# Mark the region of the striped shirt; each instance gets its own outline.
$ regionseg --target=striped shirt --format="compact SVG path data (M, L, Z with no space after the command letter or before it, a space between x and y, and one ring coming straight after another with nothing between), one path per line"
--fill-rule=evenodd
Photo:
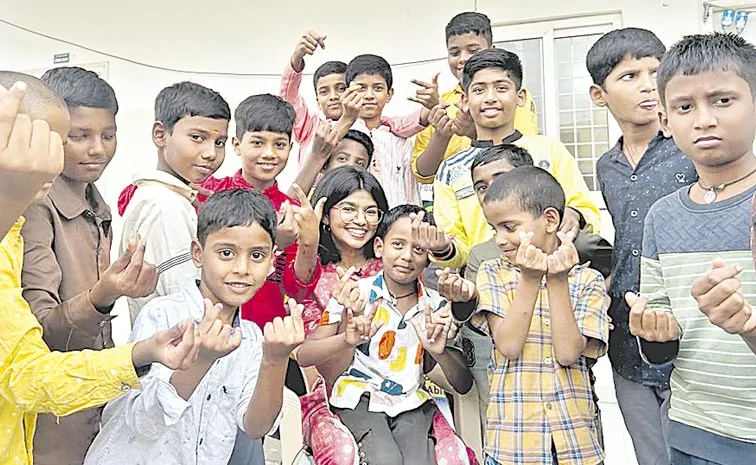
M718 257L743 267L740 277L744 298L756 305L756 281L750 246L750 228L751 200L756 187L732 198L708 205L695 204L688 196L689 186L659 200L650 210L645 222L640 285L641 293L649 297L649 308L664 309L673 312L682 329L682 337L670 382L672 394L669 416L671 420L727 438L756 443L756 358L741 337L729 334L711 323L699 309L690 292L693 281L711 270L712 259Z
M568 278L575 319L580 332L590 341L582 355L574 365L564 367L555 360L546 281L542 282L527 337L519 360L508 360L494 347L489 372L491 390L486 425L485 453L497 463L504 465L553 465L552 444L555 448L560 465L594 465L602 462L604 458L597 418L598 413L592 392L588 359L596 359L606 353L609 331L607 312L608 298L602 274L585 266L577 266L570 271ZM520 279L520 272L504 258L483 262L477 274L477 287L479 295L478 311L471 321L476 328L490 334L486 318L488 312L505 320L516 294Z

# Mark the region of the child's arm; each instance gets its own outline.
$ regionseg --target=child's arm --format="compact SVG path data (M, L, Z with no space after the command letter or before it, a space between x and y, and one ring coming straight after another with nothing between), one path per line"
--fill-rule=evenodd
M460 269L465 265L469 252L472 246L469 242L462 219L462 213L459 209L459 205L454 188L443 180L437 178L434 182L433 192L434 204L433 213L436 227L442 230L447 236L455 238L449 244L446 250L435 252L431 251L431 260L441 268L446 267L454 269Z
M287 64L282 75L280 94L282 98L293 106L296 116L293 128L294 137L301 147L307 145L315 130L320 120L316 112L310 111L304 98L300 95L299 90L302 79L302 72L305 66L304 59L305 55L312 55L318 46L324 47L324 37L312 31L307 31L301 37L290 60Z
M246 433L253 438L260 438L270 432L280 412L282 406L284 382L289 358L293 350L300 346L305 339L301 305L290 299L288 302L290 315L283 319L277 318L272 322L266 323L264 330L263 353L259 371L255 381L247 384L254 385L254 392L243 414L243 420L241 425Z
M447 116L449 104L442 101L435 106L429 110L428 121L432 128L419 134L416 140L412 165L413 171L420 182L432 182L434 177L446 155L453 155L456 151L465 147L459 143L475 136L475 127L467 109L459 101L454 105L459 109L454 117ZM459 136L452 149L449 147L454 136Z

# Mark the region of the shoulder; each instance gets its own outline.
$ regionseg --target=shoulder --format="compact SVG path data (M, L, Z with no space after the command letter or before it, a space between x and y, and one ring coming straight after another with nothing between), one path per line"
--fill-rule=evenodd
M485 277L489 283L502 283L515 281L519 281L519 275L517 269L507 260L501 257L485 260L480 265L478 276L485 276Z
M482 150L473 146L460 151L444 160L439 167L436 179L447 186L464 174L469 174L469 168L478 153Z
M689 188L687 185L657 200L651 207L647 215L647 220L653 220L657 217L674 215L684 207L682 200L682 196L686 195Z
M240 326L242 330L244 338L249 340L254 348L260 348L263 340L263 333L259 326L253 322L241 319L240 322Z
M584 286L595 283L604 283L604 278L601 273L585 264L586 265L577 265L570 271L568 279L574 283Z

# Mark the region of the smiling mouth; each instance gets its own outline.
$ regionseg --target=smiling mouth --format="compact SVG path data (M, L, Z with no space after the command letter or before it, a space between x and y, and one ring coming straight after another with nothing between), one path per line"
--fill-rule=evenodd
M367 230L363 229L355 228L346 228L346 231L353 237L359 239L363 239L365 238L367 234Z
M648 110L652 110L657 108L658 104L658 102L654 100L648 100L640 103L639 106L643 109Z
M495 116L497 115L502 111L498 108L486 108L481 110L481 114L485 116Z
M234 293L243 294L249 291L249 290L252 286L251 284L240 282L227 282L229 283L225 283L227 287L229 287Z

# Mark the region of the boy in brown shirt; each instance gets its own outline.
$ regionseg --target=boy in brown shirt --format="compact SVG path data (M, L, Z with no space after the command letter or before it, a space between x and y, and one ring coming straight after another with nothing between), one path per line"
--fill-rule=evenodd
M110 265L110 251L112 235L110 210L94 183L100 176L114 155L116 148L116 115L118 106L113 89L93 72L78 68L57 68L46 72L42 79L66 101L71 117L71 127L64 143L65 161L62 173L53 183L48 194L25 211L26 222L22 231L25 242L22 278L23 295L43 327L43 338L52 350L65 351L88 349L99 350L113 346L110 310L119 296L139 297L149 295L155 288L157 277L155 267L143 261L144 244L135 242L126 254ZM34 464L81 465L88 448L99 430L101 408L97 408L62 418L51 415L39 415L34 444Z

